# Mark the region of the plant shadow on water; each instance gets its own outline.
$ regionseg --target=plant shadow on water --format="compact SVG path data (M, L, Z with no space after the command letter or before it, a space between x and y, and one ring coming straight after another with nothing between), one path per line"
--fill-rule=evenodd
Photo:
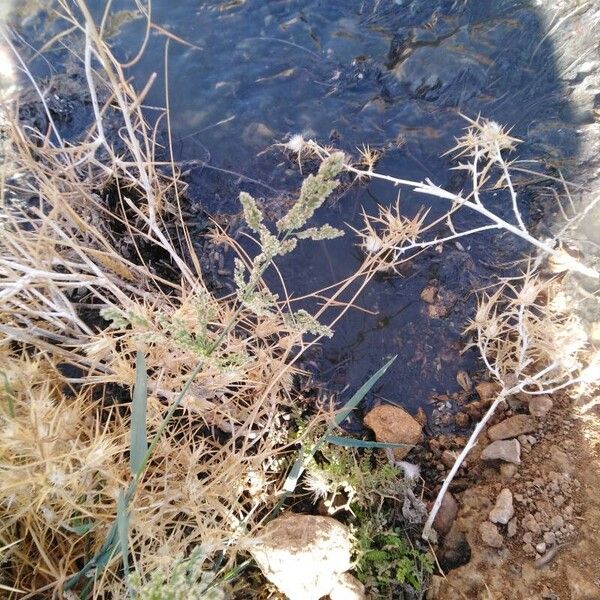
M540 159L547 169L565 164L577 155L576 119L565 97L551 41L542 17L530 2L511 0L492 2L467 1L351 0L322 2L318 0L266 2L260 0L212 2L154 0L151 20L199 48L171 41L168 50L168 84L174 158L184 163L191 196L210 214L239 212L238 192L249 191L275 216L303 178L296 160L269 146L299 133L336 146L352 154L363 143L384 150L378 171L415 180L427 178L456 192L464 186L463 171L452 171L452 158L444 155L466 124L459 113L475 118L479 113L512 129L512 134L525 141L518 148L519 159ZM455 392L457 370L476 368L475 353L461 353L465 341L460 336L475 303L473 291L487 285L503 266L521 257L527 248L508 234L487 233L463 240L463 246L448 245L442 252L428 251L413 259L401 275L383 275L369 285L357 303L363 310L351 310L337 326L334 338L321 346L320 371L332 391L355 390L389 355L400 355L375 395L415 411L434 392ZM299 297L351 275L361 256L354 237L348 228L344 238L302 246L291 261L279 263L293 296ZM320 211L318 221L361 228L361 209L374 214L378 203L388 205L397 199L398 190L378 182L354 184ZM153 70L159 74L146 100L147 105L164 106L165 37L151 34L145 52L130 71L140 90ZM145 34L145 20L135 19L123 24L113 43L117 57L125 61L135 57ZM434 278L453 300L445 318L431 317L419 293ZM534 183L519 189L523 213L531 224L539 219L544 208ZM400 197L404 212L414 214L424 203L436 216L448 207L404 190ZM505 195L498 191L494 200L504 218L511 211ZM89 5L100 16L105 1L95 0ZM114 10L131 9L130 3L114 2Z

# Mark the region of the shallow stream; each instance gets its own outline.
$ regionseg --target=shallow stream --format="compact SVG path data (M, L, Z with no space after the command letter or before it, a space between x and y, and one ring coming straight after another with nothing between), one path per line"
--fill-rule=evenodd
M576 116L572 114L554 65L553 48L534 2L507 0L271 0L153 0L152 20L186 44L151 31L143 56L129 71L140 90L154 71L158 76L145 102L164 107L167 91L176 159L184 163L191 196L210 214L235 214L239 209L237 196L244 189L263 201L275 216L303 178L295 160L273 145L299 133L351 152L364 143L384 151L378 170L415 181L426 177L457 192L464 184L462 172L450 170L454 163L444 155L466 124L460 113L475 118L479 113L511 128L514 135L526 141L518 148L519 159L535 158L547 163L566 162L577 154ZM457 391L456 373L461 369L474 370L477 365L474 354L461 352L466 341L460 336L475 303L474 291L488 284L501 267L519 257L524 248L508 235L492 234L466 239L463 244L419 255L401 275L380 277L370 285L358 302L364 310L351 310L339 324L333 339L322 346L317 373L332 391L354 390L391 355L399 355L374 397L399 403L413 412L434 393ZM331 242L307 242L281 268L295 297L329 285L351 274L361 260L355 238L349 230L345 237ZM360 209L372 212L397 200L398 190L380 183L355 185L322 208L317 220L337 226L361 226ZM133 3L114 1L115 53L123 62L135 58L144 38L146 20L116 11L131 10ZM445 318L431 318L419 293L434 277L455 301ZM523 211L530 222L538 219L541 208L535 186L519 188ZM404 211L413 215L425 200L404 190L400 196ZM33 42L45 24L41 17L30 16L23 29ZM506 216L510 208L502 192L489 197ZM37 73L50 74L51 64L37 59ZM90 6L99 18L106 1L92 0ZM448 207L431 202L433 215ZM65 50L55 50L56 61L65 60Z

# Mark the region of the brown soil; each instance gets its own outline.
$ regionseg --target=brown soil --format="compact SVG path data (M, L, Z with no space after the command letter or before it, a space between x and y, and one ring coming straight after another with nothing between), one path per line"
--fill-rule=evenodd
M483 439L471 459L471 473L479 482L457 496L461 510L438 554L448 553L466 539L471 549L471 560L465 565L448 572L445 577L435 577L427 596L428 600L600 600L600 420L600 396L584 405L577 407L567 398L556 400L552 412L541 422L531 449L522 455L523 461L513 477L502 476L498 468L485 467L475 454L486 445ZM479 525L485 521L501 489L506 487L513 492L517 532L509 538L506 526L499 526L504 538L503 548L498 549L487 546L480 537ZM557 544L563 544L551 560L541 568L536 568L535 561L540 555L526 546L522 537L528 532L523 520L531 512L542 529L533 535L533 546L543 541L543 534L553 531L553 517L561 517L565 524L557 529Z

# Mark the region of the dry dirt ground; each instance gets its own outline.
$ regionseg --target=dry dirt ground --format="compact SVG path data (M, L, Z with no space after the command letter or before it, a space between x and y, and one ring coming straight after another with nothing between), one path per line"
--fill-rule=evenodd
M442 552L452 552L452 546L458 546L466 540L471 548L471 559L468 564L448 572L445 578L435 577L428 594L430 600L600 600L600 397L585 406L572 406L572 400L564 398L556 401L552 412L540 422L530 449L523 453L523 462L512 476L510 470L484 466L475 453L471 460L478 484L457 495L460 509ZM509 526L499 526L504 539L501 548L492 548L482 541L479 526L486 521L502 488L509 488L513 494L516 531L511 534ZM535 546L553 538L560 547L554 555L549 554L551 543L543 553L535 551ZM541 557L550 558L541 568L536 563Z

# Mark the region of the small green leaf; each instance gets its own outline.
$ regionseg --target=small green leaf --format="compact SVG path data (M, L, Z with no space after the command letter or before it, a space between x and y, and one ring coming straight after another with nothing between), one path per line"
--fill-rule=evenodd
M130 454L130 469L134 476L142 466L144 460L148 449L147 430L146 416L147 412L147 376L144 355L138 351L136 355L136 379L133 393L131 411L131 431Z
M346 447L359 448L412 448L413 446L408 444L379 442L363 440L349 437L330 435L325 438L325 442L335 445Z
M84 535L88 533L94 529L95 525L93 521L83 522L70 525L71 530L79 535Z

